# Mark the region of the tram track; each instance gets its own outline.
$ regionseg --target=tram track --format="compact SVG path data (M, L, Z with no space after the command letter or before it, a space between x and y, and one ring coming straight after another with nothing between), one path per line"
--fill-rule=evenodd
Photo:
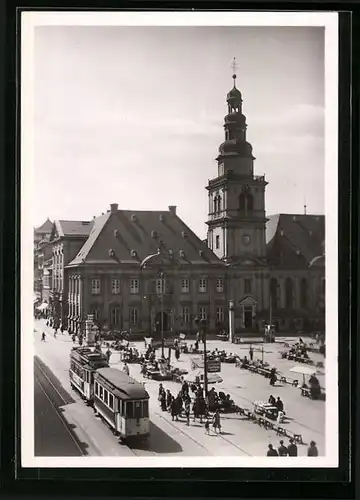
M52 409L57 416L62 425L62 428L66 431L66 435L70 438L70 441L74 444L76 449L79 451L81 456L87 456L87 455L69 428L67 421L59 410L59 406L56 405L46 389L40 379L42 376L47 385L48 384L60 399L64 405L68 404L68 403L54 385L39 364L35 358L34 363L37 370L41 377L35 375L35 382L42 392L49 404Z

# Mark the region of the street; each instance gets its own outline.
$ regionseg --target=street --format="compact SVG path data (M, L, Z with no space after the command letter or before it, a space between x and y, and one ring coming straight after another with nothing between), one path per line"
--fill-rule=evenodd
M77 439L72 429L62 415L61 405L71 402L71 398L60 387L40 360L35 357L34 362L34 386L35 408L34 422L35 428L35 456L82 456L86 455L86 446Z
M144 379L140 373L140 365L136 364L129 365L131 376L144 383L150 397L151 435L146 445L131 448L118 442L108 427L95 416L93 412L70 387L68 376L69 362L69 354L73 344L67 332L54 338L52 329L45 327L45 320L37 320L35 324L34 336L35 353L50 370L62 387L58 389L65 399L57 401L53 390L52 397L56 404L61 404L61 417L71 426L79 441L86 444L83 452L90 456L149 456L153 455L218 456L265 456L269 442L277 447L281 438L273 431L262 428L242 416L234 414L221 415L222 433L216 436L212 430L210 436L205 434L204 425L191 420L189 427L184 420L172 421L170 413L161 411L157 398L159 383L149 379ZM274 387L269 387L269 381L260 375L238 368L233 364L221 364L221 374L223 381L214 388L229 393L237 405L251 409L254 400L268 400L270 394L283 400L287 414L289 418L286 427L293 432L301 434L305 443L315 440L321 456L325 451L325 401L310 400L301 396L300 391L289 384L278 384ZM254 346L254 357L263 357L272 365L276 365L285 377L295 377L289 370L295 363L284 359L280 359L281 341L274 344L265 344L263 354ZM236 345L221 341L208 341L208 349L224 349L230 352L248 356L249 345L244 344ZM36 420L41 421L44 401L53 388L45 385L46 396L37 396L35 402ZM79 448L67 449L65 444L58 445L55 438L52 450L58 455L66 453L76 456L80 454ZM191 370L191 355L182 354L178 362L172 357L172 365ZM44 446L44 431L39 423L35 430L36 451ZM111 367L122 369L119 352L113 351L110 360ZM181 389L180 383L166 381L162 384L175 395ZM307 445L298 445L298 456L306 456ZM324 359L321 355L310 353L315 362ZM46 342L41 342L41 334L44 330L48 332ZM136 342L136 347L140 350L144 350L144 342ZM325 387L324 375L319 374L320 384ZM65 426L57 416L58 425Z

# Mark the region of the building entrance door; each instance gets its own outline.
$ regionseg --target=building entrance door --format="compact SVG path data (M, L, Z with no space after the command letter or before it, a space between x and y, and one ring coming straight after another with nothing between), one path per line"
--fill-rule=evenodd
M252 328L253 324L253 315L252 306L244 306L244 327L247 328Z
M164 313L158 312L155 317L155 324L156 332L160 334L161 330L166 331L168 330L168 317L167 313L163 312Z

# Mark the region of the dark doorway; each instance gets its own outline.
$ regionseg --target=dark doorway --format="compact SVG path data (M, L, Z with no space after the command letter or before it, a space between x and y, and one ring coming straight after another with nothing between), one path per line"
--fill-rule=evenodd
M157 333L159 333L162 331L160 330L167 331L168 329L168 317L167 313L163 312L164 313L158 312L155 317L155 328ZM161 319L161 314L162 316L162 322Z
M252 328L252 307L245 307L244 312L244 324L245 328Z

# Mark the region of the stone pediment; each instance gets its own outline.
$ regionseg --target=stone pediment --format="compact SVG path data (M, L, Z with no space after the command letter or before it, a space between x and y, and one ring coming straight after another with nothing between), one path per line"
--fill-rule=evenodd
M250 295L243 298L239 303L240 305L245 306L252 306L257 305L257 301L251 296Z

